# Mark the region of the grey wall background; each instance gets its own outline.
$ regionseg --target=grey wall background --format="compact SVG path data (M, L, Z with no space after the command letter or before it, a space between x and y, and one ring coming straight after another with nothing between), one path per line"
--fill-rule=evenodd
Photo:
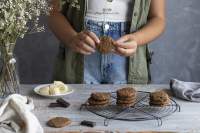
M152 73L153 83L167 83L171 77L176 78L187 81L191 81L200 82L200 17L200 0L166 0L167 6L167 25L165 33L157 40L153 42L150 46L154 52L153 61L151 68ZM20 78L22 83L49 83L52 79L53 64L57 51L58 45L58 41L51 32L47 29L45 33L39 33L31 35L27 35L24 39L19 39L16 47L15 51L18 61L18 65ZM42 17L42 21L46 26L46 19Z

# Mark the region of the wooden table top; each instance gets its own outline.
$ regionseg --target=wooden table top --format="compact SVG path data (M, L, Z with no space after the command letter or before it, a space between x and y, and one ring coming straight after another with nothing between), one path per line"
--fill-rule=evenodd
M182 132L200 133L200 107L198 103L194 103L181 100L174 98L181 108L181 112L177 112L170 116L162 119L162 126L158 126L156 120L140 121L135 121L129 122L125 121L113 120L110 121L108 126L104 126L104 121L105 119L90 112L86 110L80 110L80 106L85 102L92 92L97 91L105 91L112 92L116 90L125 86L130 86L134 87L138 90L145 91L154 91L160 89L167 89L170 87L167 85L110 85L78 85L68 85L73 88L74 88L74 92L72 94L62 97L71 104L69 108L48 108L49 103L55 102L56 99L45 98L37 95L33 92L33 88L38 85L21 85L21 94L26 95L33 98L35 107L34 113L38 118L42 125L46 133L54 132L59 133L66 131L107 131L117 131L121 132L136 131L170 131L184 133ZM57 116L70 118L72 121L72 125L59 129L47 127L46 123L49 119L53 117L57 117ZM79 125L79 123L84 120L88 120L96 122L97 125L93 128L85 127Z

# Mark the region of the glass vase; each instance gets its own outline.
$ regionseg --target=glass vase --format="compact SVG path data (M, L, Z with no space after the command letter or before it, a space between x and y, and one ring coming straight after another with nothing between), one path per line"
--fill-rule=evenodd
M18 93L19 93L20 88L20 84L19 79L17 68L17 63L15 58L13 54L14 46L16 45L12 44L8 44L10 45L1 45L0 58L0 97L5 97L11 94Z

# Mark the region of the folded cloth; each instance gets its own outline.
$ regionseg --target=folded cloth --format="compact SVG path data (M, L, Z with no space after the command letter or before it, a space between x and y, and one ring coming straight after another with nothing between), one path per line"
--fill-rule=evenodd
M3 102L0 107L0 133L43 133L43 129L40 124L38 120L35 115L31 112L34 108L33 100L24 96L22 96L18 94L15 94L8 96Z
M171 79L170 84L171 89L174 95L179 98L194 102L200 102L200 83L192 82L186 82L175 79Z

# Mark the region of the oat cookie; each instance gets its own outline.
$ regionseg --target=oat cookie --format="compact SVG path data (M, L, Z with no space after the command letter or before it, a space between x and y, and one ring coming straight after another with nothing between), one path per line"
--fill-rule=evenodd
M117 97L122 98L120 99L126 98L135 97L136 93L136 90L135 89L130 87L126 87L126 88L119 89L117 92Z
M48 126L57 128L61 128L66 126L70 124L71 124L71 120L67 118L61 117L57 117L50 119L47 123Z
M118 97L117 100L123 101L127 101L136 100L136 94L135 96L127 97Z
M166 92L162 91L158 91L150 93L150 100L149 104L151 105L160 106L164 106L169 105L170 101L170 97L169 96Z
M121 100L117 99L117 103L122 104L128 104L133 103L137 100L136 99L126 100Z
M97 49L100 53L105 54L112 52L112 51L115 47L114 46L114 41L111 37L105 36L101 37L100 38L100 42L97 46Z
M134 105L136 103L132 102L134 103L125 104L117 103L117 106L124 108L130 107Z
M100 101L109 100L111 96L110 93L104 92L95 92L91 94L91 98L97 101Z
M109 100L99 101L97 101L91 98L89 98L88 101L89 105L102 105L110 103L109 102Z
M94 92L92 93L91 93L90 97L87 102L88 102L89 106L98 107L103 107L108 106L110 101L111 95L110 93L104 92Z

